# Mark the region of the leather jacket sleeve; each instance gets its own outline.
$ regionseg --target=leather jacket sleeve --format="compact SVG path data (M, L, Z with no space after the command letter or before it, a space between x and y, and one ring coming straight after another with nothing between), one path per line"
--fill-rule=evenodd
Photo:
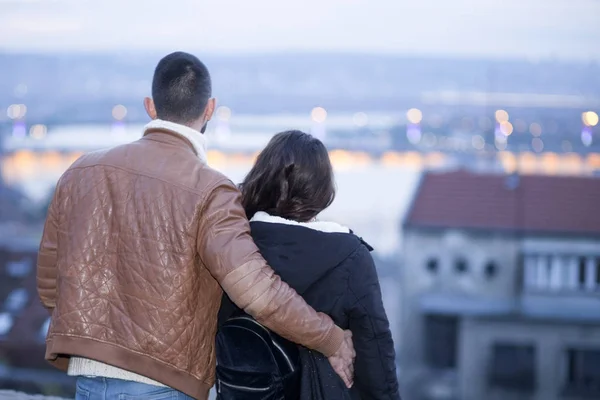
M396 373L394 345L387 316L384 309L379 281L375 265L367 247L363 246L353 257L352 262L354 263L349 280L349 293L347 307L349 318L349 326L352 333L356 353L355 368L355 382L354 389L360 393L361 398L388 400L400 400L399 388Z
M57 276L57 247L58 225L58 185L52 200L49 206L38 254L36 278L38 295L43 305L50 311L55 308L56 300Z
M241 194L230 180L222 180L209 192L202 211L199 215L198 252L203 262L233 302L258 321L283 337L329 356L336 352L344 339L344 333L327 315L316 312L291 288L278 277L262 257L252 239L249 224L241 203Z

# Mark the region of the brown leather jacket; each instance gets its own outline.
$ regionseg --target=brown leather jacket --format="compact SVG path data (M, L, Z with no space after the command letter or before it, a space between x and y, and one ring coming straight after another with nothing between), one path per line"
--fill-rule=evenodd
M260 255L249 233L249 226L240 202L240 193L231 181L202 163L191 142L176 133L163 130L150 130L137 142L85 155L72 165L60 179L49 209L39 253L38 268L38 289L40 298L52 315L47 341L46 358L57 367L67 369L69 356L79 356L103 362L150 378L199 399L206 399L214 382L215 364L214 342L222 289L239 305L265 325L289 339L328 355L335 353L343 340L343 332L325 315L316 313L295 292L278 278Z

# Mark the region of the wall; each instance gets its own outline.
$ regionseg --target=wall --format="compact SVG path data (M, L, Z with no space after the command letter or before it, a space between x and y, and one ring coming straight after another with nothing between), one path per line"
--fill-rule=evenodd
M600 347L600 326L595 326L579 324L568 324L546 323L530 321L507 321L464 319L462 326L460 365L461 369L460 380L461 391L463 395L462 400L500 400L521 398L531 400L554 400L565 399L560 396L565 380L565 356L564 351L566 347L576 345L596 347ZM517 397L510 397L507 393L495 390L488 391L486 375L491 353L491 346L497 341L516 343L534 343L536 347L536 365L537 391L533 396Z
M424 363L423 346L422 311L418 303L421 296L431 293L438 295L461 296L477 301L483 298L513 300L516 294L518 245L516 239L503 235L481 235L458 230L439 231L418 231L409 229L404 232L403 251L403 264L401 282L402 309L401 328L401 341L398 346L399 350L398 356L400 363L401 381L407 386L421 379L428 372ZM490 260L497 264L497 275L488 280L484 272L485 266ZM468 265L468 271L459 274L455 269L454 262L457 257L464 257ZM434 256L439 260L438 273L431 273L427 268L427 261Z

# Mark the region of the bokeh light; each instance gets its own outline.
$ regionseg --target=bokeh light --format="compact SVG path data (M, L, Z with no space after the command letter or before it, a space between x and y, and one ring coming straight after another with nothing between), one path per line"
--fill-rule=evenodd
M512 134L513 132L513 126L510 122L506 121L500 123L500 131L506 136L508 136Z
M592 111L588 111L583 113L582 114L582 119L583 123L587 126L592 127L597 125L599 121L599 117L597 113Z
M495 145L498 150L501 151L505 150L507 147L507 141L506 137L500 135L495 137Z
M327 118L327 111L322 107L314 107L311 113L311 117L314 122L319 123L324 123Z
M8 107L7 112L7 117L10 119L14 120L24 118L27 112L27 107L23 104L13 104Z
M29 132L30 136L35 139L42 139L46 136L47 132L47 128L45 125L39 124L35 124L37 125L32 125Z
M498 123L507 122L509 119L509 115L507 111L500 109L495 112L495 116L496 120Z
M591 127L587 126L585 126L582 131L581 136L582 144L587 147L591 146L591 145L593 141L592 131Z
M115 120L120 121L121 121L126 117L127 113L127 109L124 105L118 104L120 105L115 105L112 110L112 115Z
M542 133L542 128L540 124L538 123L532 123L529 128L530 133L534 136L537 137L539 137Z
M561 148L563 152L571 152L573 149L571 142L567 140L563 140L561 144Z
M474 136L473 136L471 141L472 143L473 148L474 148L477 150L483 150L485 146L485 139L480 135L476 135Z
M422 134L421 130L419 126L411 125L409 125L407 129L407 138L410 143L415 145L419 143L420 142L422 138Z
M231 109L225 106L221 106L217 108L216 114L217 118L222 121L229 121L231 117L232 113Z
M531 142L532 148L535 152L540 153L542 152L544 148L544 144L542 140L538 137L532 139L532 144Z
M419 124L422 120L423 116L421 111L420 110L415 108L412 108L408 110L406 115L409 122L413 124Z

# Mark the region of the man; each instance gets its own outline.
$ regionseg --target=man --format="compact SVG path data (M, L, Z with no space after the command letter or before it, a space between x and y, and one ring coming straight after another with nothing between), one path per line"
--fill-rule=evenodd
M206 67L194 56L181 52L168 55L157 65L152 86L152 99L145 98L146 111L153 121L147 125L143 137L136 142L83 156L70 167L59 180L48 214L40 247L37 275L39 296L52 315L47 341L46 359L78 378L77 397L88 400L187 398L206 399L214 382L215 368L214 342L222 288L235 303L272 330L289 339L325 354L336 371L350 387L352 381L354 352L350 336L334 325L330 318L314 311L268 267L252 240L237 188L226 178L206 165L204 130L214 111L215 101L211 96L211 80Z

